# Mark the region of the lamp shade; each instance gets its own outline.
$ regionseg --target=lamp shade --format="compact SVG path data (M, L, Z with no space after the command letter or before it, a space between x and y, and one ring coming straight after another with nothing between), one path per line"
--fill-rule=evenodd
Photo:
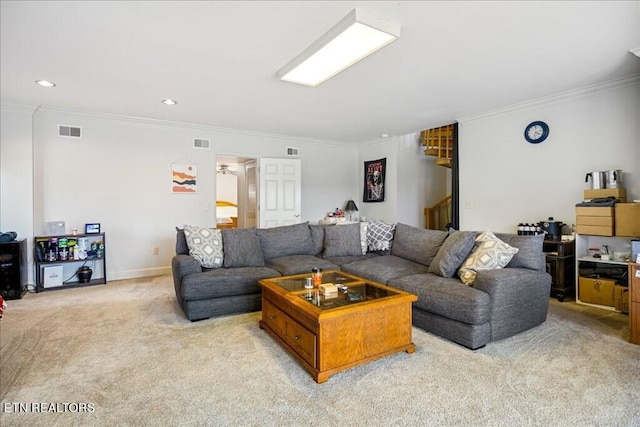
M347 212L357 212L358 210L358 209L354 201L353 200L349 200L346 204L345 209L343 209Z

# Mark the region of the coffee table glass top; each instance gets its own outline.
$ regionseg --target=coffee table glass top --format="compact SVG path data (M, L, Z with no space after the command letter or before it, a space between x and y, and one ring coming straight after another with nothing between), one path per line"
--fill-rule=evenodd
M327 309L356 304L399 294L390 288L377 286L371 283L366 280L347 276L339 271L331 271L323 273L322 282L345 286L347 290L340 290L336 293L325 295L319 293L318 288L307 290L304 287L306 279L310 275L300 275L291 277L277 278L269 279L274 283L296 295L296 296L321 309Z
M397 295L397 293L385 288L378 287L366 282L353 282L349 283L345 283L346 291L339 291L335 293L327 295L320 294L317 289L299 292L299 297L321 309L327 309L356 304L377 299L388 297L393 295Z
M274 278L269 280L291 292L304 290L305 281L307 277L311 277L311 273L307 275L297 275L292 277ZM322 283L345 284L356 280L345 275L338 271L330 271L323 273Z

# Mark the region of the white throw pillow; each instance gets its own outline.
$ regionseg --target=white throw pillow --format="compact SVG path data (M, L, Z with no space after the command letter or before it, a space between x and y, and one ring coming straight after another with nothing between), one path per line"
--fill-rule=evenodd
M202 267L211 268L220 268L223 264L223 255L222 230L211 228L185 226L184 231L190 255L200 262Z
M468 285L473 285L478 271L483 270L490 270L504 268L511 260L516 253L518 253L519 249L511 246L499 239L491 231L485 231L476 238L474 247L468 258L464 261L459 270L458 274L462 282Z
M366 255L368 249L367 242L367 235L368 223L366 222L360 222L360 240L362 251L362 255Z

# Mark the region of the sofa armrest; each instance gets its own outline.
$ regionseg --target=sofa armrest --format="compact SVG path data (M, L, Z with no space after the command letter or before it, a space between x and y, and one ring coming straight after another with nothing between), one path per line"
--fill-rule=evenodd
M548 273L526 268L505 268L496 270L478 271L474 287L489 294L492 302L491 327L492 340L500 339L541 323L546 319L549 302L551 283L551 277Z
M196 259L189 255L181 254L177 254L172 259L172 270L174 281L177 287L182 280L186 276L190 274L202 272L202 268L200 264Z
M528 297L536 297L543 296L548 299L550 294L551 280L551 276L545 272L524 268L502 268L504 269L486 270L478 271L473 287L488 293L491 297L493 302L507 302L511 300L518 301Z

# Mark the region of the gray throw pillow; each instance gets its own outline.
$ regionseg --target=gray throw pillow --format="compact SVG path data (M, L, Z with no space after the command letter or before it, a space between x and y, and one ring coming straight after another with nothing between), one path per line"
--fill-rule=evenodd
M224 248L224 267L259 267L264 266L264 258L260 246L260 242L254 228L248 229L222 229L222 233Z
M325 229L329 227L333 227L333 224L329 225L311 224L309 227L313 248L311 255L318 255L323 252L324 247L324 243Z
M520 235L504 233L495 233L495 236L511 246L515 247L519 249L518 253L514 256L506 267L511 268L522 267L542 271L546 271L546 264L543 250L544 234L530 236L532 235Z
M450 231L449 235L441 246L429 267L429 272L436 274L442 277L449 278L453 277L460 266L468 257L474 245L477 233L474 231Z
M264 259L268 260L274 258L295 255L311 255L313 252L313 243L308 222L285 226L261 229L257 229L256 233L260 241L260 245Z
M429 266L449 233L444 231L423 229L400 223L396 226L391 254L427 266Z
M360 241L360 226L359 222L354 224L336 225L325 229L325 239L324 258L332 257L353 256L363 255Z

